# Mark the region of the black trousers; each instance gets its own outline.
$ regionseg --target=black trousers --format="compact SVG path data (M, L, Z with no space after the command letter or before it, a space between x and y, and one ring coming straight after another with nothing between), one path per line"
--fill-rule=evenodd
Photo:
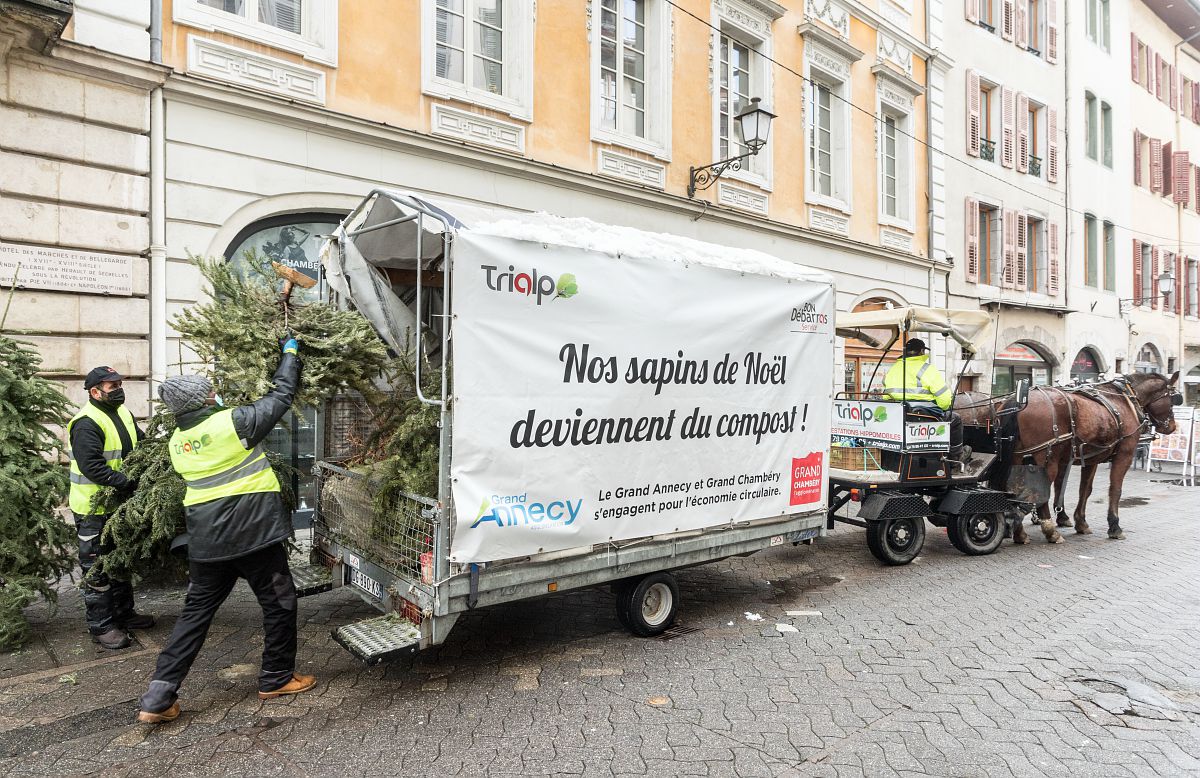
M104 516L74 514L78 538L79 560L84 578L83 593L88 631L93 635L100 635L114 628L123 628L125 622L133 616L134 606L131 583L114 580L105 575L96 575L90 581L87 576L99 558L111 548L102 547L100 537L106 521Z
M191 562L189 583L184 607L167 644L159 656L150 689L142 699L142 710L160 711L170 706L179 686L188 673L206 638L209 627L220 605L226 600L238 578L245 578L262 608L265 639L259 683L260 691L270 691L280 688L290 681L294 671L297 646L297 602L293 580L289 571L286 544L280 543L232 560L217 562Z

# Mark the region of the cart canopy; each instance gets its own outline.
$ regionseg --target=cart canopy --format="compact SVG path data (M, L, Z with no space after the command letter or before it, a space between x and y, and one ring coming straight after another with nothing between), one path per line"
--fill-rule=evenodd
M910 336L917 333L934 333L953 338L965 350L973 354L977 353L990 336L993 321L987 312L979 310L941 309L914 306L866 311L839 313L836 320L836 332L839 337L858 339L873 347L888 349L904 334Z

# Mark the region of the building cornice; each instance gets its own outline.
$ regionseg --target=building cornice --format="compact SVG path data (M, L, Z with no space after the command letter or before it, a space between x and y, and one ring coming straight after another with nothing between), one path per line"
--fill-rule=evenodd
M806 22L797 26L797 32L806 42L810 40L824 46L850 62L861 60L865 53L837 35L833 34L816 22Z
M404 153L410 153L512 177L620 200L635 206L651 207L693 216L699 211L695 200L587 172L570 169L479 147L284 99L256 94L180 74L172 74L163 86L168 100L218 109L283 126L324 133L358 143L368 143ZM802 241L815 246L850 250L874 259L902 263L923 269L942 264L928 258L900 252L839 236L826 235L794 224L753 216L727 208L707 206L706 219L770 235Z
M934 52L928 45L916 37L909 31L898 27L873 9L868 7L859 0L841 0L853 16L857 17L875 29L886 32L899 40L924 59L928 59Z
M909 95L914 99L924 94L925 90L923 86L885 63L881 62L872 66L871 71L877 78L882 78Z
M149 90L162 85L173 70L169 67L106 52L63 39L54 49L49 57L23 52L13 52L11 56L23 58L31 64L48 65L60 70L112 82Z

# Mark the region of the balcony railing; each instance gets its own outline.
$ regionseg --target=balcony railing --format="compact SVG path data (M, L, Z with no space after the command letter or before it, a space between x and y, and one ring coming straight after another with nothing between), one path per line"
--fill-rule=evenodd
M987 139L981 139L980 158L986 161L995 161L995 150L996 146L995 142Z
M1030 155L1028 158L1028 171L1029 175L1040 177L1042 169L1042 159L1037 156Z

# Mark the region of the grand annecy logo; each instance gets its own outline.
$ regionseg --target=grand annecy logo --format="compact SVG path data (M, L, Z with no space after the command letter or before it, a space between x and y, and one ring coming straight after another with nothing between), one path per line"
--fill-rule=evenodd
M484 498L477 515L469 528L473 529L487 523L494 523L497 527L526 526L543 524L569 526L580 516L583 499L557 499L544 502L530 501L527 492L515 495L492 495Z
M499 271L497 266L480 265L486 272L486 284L490 290L536 297L537 304L541 305L544 299L548 297L552 300L560 298L571 298L579 292L577 277L572 273L563 273L556 280L553 276L539 273L536 268L528 272L517 272L513 265L509 265L507 271Z

